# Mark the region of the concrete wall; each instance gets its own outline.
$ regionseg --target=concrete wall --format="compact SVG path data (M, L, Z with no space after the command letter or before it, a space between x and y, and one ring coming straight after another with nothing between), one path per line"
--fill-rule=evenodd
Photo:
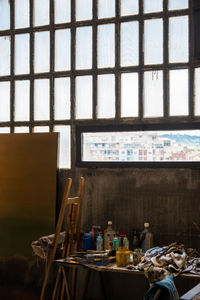
M85 169L75 168L74 170L68 171L61 171L58 175L58 185L59 189L58 200L59 204L61 199L65 182L67 177L72 177L73 181L72 193L76 194L78 185L78 180L79 176L85 176L84 202L83 206L82 229L84 230L92 225L101 225L104 230L108 220L112 220L114 229L129 231L133 229L143 229L143 222L150 222L151 230L154 234L155 241L155 245L162 245L170 243L174 241L180 241L184 243L186 247L191 247L200 249L200 235L192 223L194 221L200 225L200 207L199 203L200 193L200 170L187 168L183 169L173 168L168 169L164 168L160 169L156 168L152 169L138 168L110 168Z

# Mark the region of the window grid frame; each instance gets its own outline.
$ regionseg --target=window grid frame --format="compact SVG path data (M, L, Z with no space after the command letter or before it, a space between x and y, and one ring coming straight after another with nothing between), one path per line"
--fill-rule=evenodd
M154 13L143 13L143 1L139 1L139 11L137 15L120 16L120 0L115 0L115 9L116 13L115 17L102 19L98 19L98 0L92 0L93 8L92 7L93 16L92 20L76 21L75 14L75 1L71 0L71 18L70 22L54 24L54 0L50 0L49 18L50 22L48 25L38 26L33 25L33 11L34 0L29 0L30 9L29 12L29 27L15 29L15 2L10 0L10 29L0 31L0 36L9 35L11 42L10 75L0 76L0 81L10 81L10 122L0 122L0 127L9 127L12 134L16 126L28 126L31 133L35 126L49 126L50 132L52 132L55 125L71 125L71 137L74 137L76 125L82 124L89 125L117 124L128 123L141 125L155 123L159 124L166 123L194 122L199 121L200 117L195 115L194 110L194 69L200 66L200 61L195 60L194 55L194 12L193 1L189 1L189 8L174 11L172 10L168 11L168 0L163 0L163 11ZM189 20L189 59L187 63L168 63L169 51L168 46L169 24L169 17L183 16L188 14ZM169 71L175 69L185 69L186 67L189 72L189 116L169 116ZM163 70L163 116L156 118L143 118L144 71ZM144 21L152 18L162 18L163 22L163 63L154 65L144 65L144 52L143 54L144 42L143 38L144 30ZM120 31L121 23L131 21L139 21L139 62L137 66L120 66L120 42L121 36ZM115 78L115 118L109 119L97 119L97 113L98 94L97 87L97 77L101 74L114 74ZM104 24L115 24L115 66L112 68L97 68L97 26ZM81 120L75 118L75 105L76 101L75 88L75 82L76 76L91 75L93 79L93 114L92 119L87 119ZM139 108L137 117L121 117L121 73L138 72L138 92L139 98L138 102ZM75 70L76 28L83 26L92 26L92 69L88 70ZM69 77L71 94L70 99L71 103L70 107L70 119L62 120L54 120L54 86L55 78L61 78L63 77ZM55 71L55 29L71 29L71 69L67 71ZM50 119L45 121L34 121L34 79L49 79L50 83ZM34 73L34 56L35 32L41 32L47 30L50 34L50 68L49 72L41 73ZM30 121L14 121L15 80L30 80ZM15 74L14 68L15 34L30 33L30 47L29 51L30 55L30 70L29 74ZM71 138L71 167L75 167L75 139Z

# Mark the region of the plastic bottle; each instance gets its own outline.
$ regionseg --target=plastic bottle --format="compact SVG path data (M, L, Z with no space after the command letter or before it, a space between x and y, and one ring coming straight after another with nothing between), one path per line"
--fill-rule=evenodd
M129 241L126 235L123 240L124 246L128 251L129 249Z
M139 248L140 246L140 234L138 230L133 230L132 237L132 248L133 250Z
M103 239L101 235L102 234L99 234L96 240L96 250L98 251L102 251L103 249Z
M153 235L149 230L149 224L150 223L146 222L144 224L144 229L141 234L142 242L142 246L141 244L142 248L143 252L144 252L149 249L153 247Z
M84 251L91 250L93 248L93 244L92 235L88 229L84 234L83 241L83 249Z
M123 237L120 238L120 243L117 251L116 252L116 265L119 267L124 267L130 263L130 259L131 251L128 250L126 246L125 248L123 241Z
M115 233L115 232L112 227L112 221L108 221L108 226L104 231L104 249L107 250L108 250L109 246L109 240L112 240L113 241Z
M117 235L116 234L113 240L113 250L117 251L119 246L119 239Z

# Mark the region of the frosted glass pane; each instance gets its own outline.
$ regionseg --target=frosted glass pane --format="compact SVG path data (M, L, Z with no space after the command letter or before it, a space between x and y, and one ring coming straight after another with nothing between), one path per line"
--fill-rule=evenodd
M114 17L115 15L115 0L98 0L98 18L107 18Z
M92 76L78 76L80 77L76 77L76 119L87 119L92 118L92 89Z
M187 0L168 0L169 5L168 8L170 10L180 9L184 9L188 8L189 1Z
M163 62L163 20L161 19L154 19L152 20L146 20L144 24L144 60L145 64L159 64Z
M188 16L180 16L182 17L177 17L169 18L169 62L188 62L189 51L188 38Z
M114 36L115 38L115 34L114 30L115 28L114 24L110 24L108 25L102 25L98 26L98 66L99 68L108 67L114 67L115 63L115 41Z
M35 132L49 132L49 126L35 126L33 130Z
M115 76L113 75L108 74L106 75L99 75L98 78L98 95L97 114L98 118L114 118L115 116Z
M0 127L0 133L10 133L10 127Z
M70 119L70 78L57 78L55 79L54 94L55 95L54 102L54 119L57 120L61 120Z
M170 114L171 116L188 115L189 111L188 98L188 70L171 70L169 75L170 75L169 79L171 80L169 82L170 86Z
M147 71L149 72L144 72L144 117L162 117L163 115L163 72L161 71Z
M15 35L15 74L25 74L29 73L29 34L19 34Z
M10 121L10 82L0 82L0 122L3 122Z
M8 0L1 0L0 3L0 30L2 30L9 29L10 27L10 1Z
M54 7L55 19L55 23L57 23L70 22L71 18L71 0L57 0L54 2L55 8Z
M23 81L16 81L15 84L15 103L14 120L17 121L29 121L30 117L29 113L30 109L30 82L27 80Z
M121 57L120 58L121 66L125 66L138 65L139 55L139 41L138 22L136 21L133 22L121 23L121 49L120 53Z
M144 13L158 12L163 10L163 0L144 0Z
M76 69L91 69L92 67L92 27L79 27L81 28L77 28L76 35Z
M121 16L132 15L134 15L138 14L139 10L139 4L138 0L121 0Z
M45 25L49 24L49 0L34 0L34 25L37 26Z
M195 71L195 81L194 88L195 104L195 115L200 115L200 68L196 68Z
M50 116L50 111L49 92L49 80L47 79L39 79L34 81L34 120L49 120Z
M0 76L3 75L9 75L10 73L10 37L8 36L4 36L0 37Z
M50 57L50 43L49 32L38 32L36 33L35 34L35 55L34 60L35 58L34 70L36 73L43 72L47 72L49 71Z
M29 0L15 0L15 28L20 28L29 27Z
M92 19L92 2L94 1L90 0L76 0L76 19L77 21L84 20L88 20Z
M138 73L125 73L121 75L121 117L137 117L138 115Z
M58 158L59 164L58 162L59 168L71 168L71 130L70 126L67 126L59 125L54 127L54 132L59 132L59 145L58 149L59 149Z
M14 133L29 133L29 127L27 126L18 126L20 127L15 127L14 129Z
M55 70L57 71L70 70L71 64L70 60L71 58L71 38L70 29L63 29L61 30L56 30L55 33Z

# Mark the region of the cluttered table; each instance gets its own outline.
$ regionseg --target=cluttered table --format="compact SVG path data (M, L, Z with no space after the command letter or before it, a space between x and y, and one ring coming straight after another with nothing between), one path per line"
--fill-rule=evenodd
M54 263L61 266L66 267L85 268L87 272L85 283L83 290L82 299L84 299L87 292L89 280L91 275L91 271L94 270L99 272L100 281L104 299L108 299L105 284L106 286L105 277L104 278L105 272L122 273L145 276L148 280L150 284L161 280L169 275L173 275L175 277L179 276L186 279L194 279L195 283L196 284L200 282L200 258L194 249L187 250L187 253L181 244L174 243L166 247L160 248L156 247L147 251L137 264L134 264L132 259L129 264L124 267L120 267L116 265L116 260L115 256L109 255L108 252L98 251L78 252L69 257L55 260Z

